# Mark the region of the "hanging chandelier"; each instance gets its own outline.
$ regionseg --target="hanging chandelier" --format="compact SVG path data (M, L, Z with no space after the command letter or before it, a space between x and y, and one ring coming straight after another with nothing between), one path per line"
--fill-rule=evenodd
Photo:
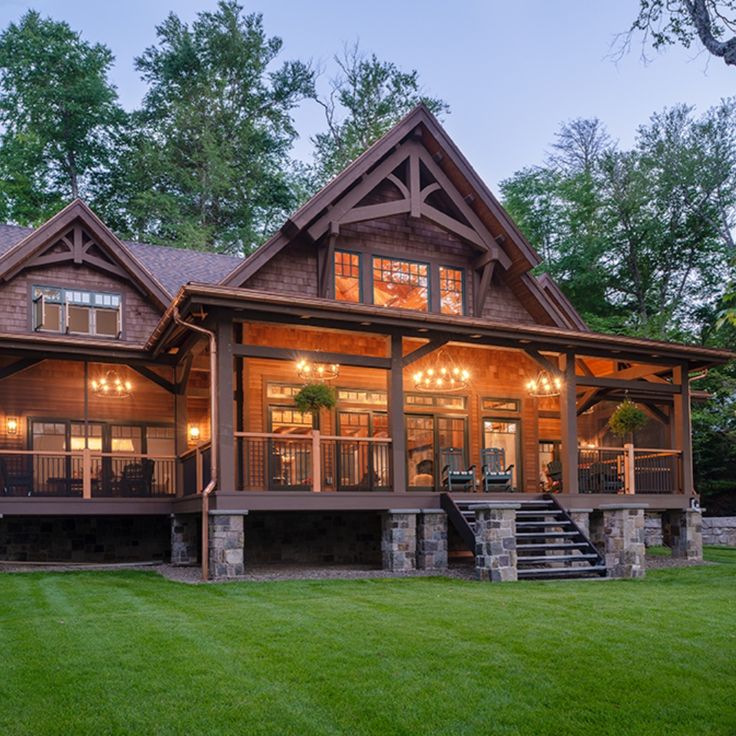
M128 380L123 380L115 370L108 370L103 377L91 381L92 394L102 398L114 398L121 399L130 397L132 390L132 383Z
M530 380L527 384L527 389L531 397L542 398L559 396L561 390L562 382L559 376L554 376L545 370L541 370L535 379Z
M470 372L463 367L458 365L448 356L444 352L440 352L434 364L426 369L414 372L414 390L422 392L455 392L464 390L468 388L470 379Z
M296 370L298 377L306 382L315 381L327 381L336 379L339 376L340 368L339 364L333 363L325 363L315 362L304 359L300 359L296 364Z

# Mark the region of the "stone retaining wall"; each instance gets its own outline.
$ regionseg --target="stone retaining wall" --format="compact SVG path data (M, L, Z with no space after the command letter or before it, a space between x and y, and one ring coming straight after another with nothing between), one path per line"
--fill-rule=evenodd
M703 517L702 522L702 529L703 543L707 545L723 545L736 547L736 517Z

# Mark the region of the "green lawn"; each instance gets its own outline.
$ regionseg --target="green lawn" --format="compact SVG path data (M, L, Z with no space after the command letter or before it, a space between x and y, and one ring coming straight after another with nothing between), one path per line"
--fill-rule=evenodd
M1 735L208 734L408 734L486 734L699 736L736 733L736 550L708 550L713 566L652 571L644 581L530 582L496 585L441 579L256 583L196 586L172 583L148 572L0 574L0 731Z

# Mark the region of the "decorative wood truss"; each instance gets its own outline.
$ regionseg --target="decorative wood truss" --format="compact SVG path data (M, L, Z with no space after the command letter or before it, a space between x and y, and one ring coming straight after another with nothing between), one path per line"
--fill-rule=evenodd
M500 246L504 239L491 233L424 146L415 140L410 140L398 146L382 161L308 228L307 233L312 242L322 239L320 258L320 296L328 296L333 277L334 251L342 227L350 224L401 215L417 218L425 218L462 239L480 253L473 264L476 273L475 314L480 313L497 263L505 269L511 265L511 260ZM389 185L396 198L376 202L375 193Z

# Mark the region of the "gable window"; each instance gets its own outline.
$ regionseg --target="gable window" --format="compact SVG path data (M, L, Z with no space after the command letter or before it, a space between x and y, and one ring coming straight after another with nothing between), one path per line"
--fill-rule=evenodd
M373 301L375 305L424 311L428 311L429 299L429 289L428 264L377 257L373 257Z
M121 333L121 298L120 294L41 286L34 286L32 293L33 323L34 330L39 331L89 335L94 336L118 338Z
M361 288L360 284L361 266L361 259L360 254L346 251L342 251L336 250L334 256L334 273L335 299L341 301L353 302L357 303L361 301Z
M460 315L464 314L464 295L463 270L441 266L440 265L439 270L440 294L440 310L443 314Z

